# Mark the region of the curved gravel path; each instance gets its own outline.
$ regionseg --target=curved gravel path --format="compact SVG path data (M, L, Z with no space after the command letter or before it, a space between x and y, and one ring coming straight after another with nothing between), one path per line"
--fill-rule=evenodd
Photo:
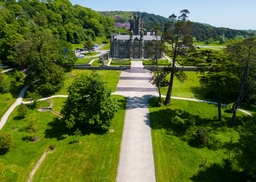
M17 99L16 100L12 105L6 112L1 119L0 124L0 131L6 123L9 116L13 111L14 110L16 106L20 105L22 102L22 100L26 91L28 87L29 86L25 86L20 92Z

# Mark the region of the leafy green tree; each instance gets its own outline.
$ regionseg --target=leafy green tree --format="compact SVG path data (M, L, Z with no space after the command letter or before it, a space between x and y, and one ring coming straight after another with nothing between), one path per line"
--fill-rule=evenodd
M103 80L96 72L91 73L93 74L87 75L83 75L75 80L72 84L68 89L69 95L65 104L61 112L63 116L63 121L65 121L68 128L71 128L75 126L82 126L86 128L97 128L105 130L111 125L114 114L117 110L117 106L114 100L111 99L110 95L111 93L105 82Z
M228 55L229 60L235 63L235 69L232 70L234 74L238 75L237 76L240 80L239 87L237 91L237 96L232 108L233 112L232 120L231 120L230 124L232 127L235 123L236 117L236 113L239 106L244 98L248 93L250 89L252 84L255 82L256 74L256 69L255 71L256 66L255 62L256 56L256 38L248 38L229 45L227 47L226 52Z
M239 166L242 168L244 173L251 175L255 178L256 178L256 131L255 116L248 121L247 121L241 129L240 132L240 137L238 143L237 154L235 157L236 161L238 161Z
M12 145L13 141L12 137L10 133L2 132L0 132L0 154L4 154L9 151L9 150Z
M50 52L51 60L54 60L55 64L61 66L66 72L71 71L74 66L74 65L77 60L77 59L72 49L72 44L65 41L59 40L55 40L51 42L50 48Z
M4 74L1 74L0 72L0 93L8 93L10 89L10 81L9 83L8 79L5 78Z
M166 104L170 104L171 102L171 96L173 85L175 75L177 71L176 64L178 56L182 56L183 57L187 55L187 53L194 50L193 43L193 38L190 33L190 27L192 23L188 20L187 19L187 14L189 14L189 11L185 9L185 10L180 11L180 15L177 20L177 16L173 14L169 17L171 19L171 23L168 28L166 32L164 33L163 38L169 45L171 50L167 53L172 57L172 63L170 77L168 88L165 101L163 102ZM183 75L184 77L184 73L179 76Z
M206 91L206 97L212 99L216 99L218 103L218 120L222 122L221 109L221 92L226 98L230 98L231 92L230 94L230 89L235 87L231 85L236 85L236 76L231 72L227 71L229 66L233 66L227 60L225 56L222 52L218 51L206 50L201 50L203 51L199 51L189 58L192 59L195 64L200 70L202 74L202 76L200 76L200 83L202 86Z
M28 59L28 57L27 57L32 49L33 43L29 40L23 40L25 41L21 41L15 45L14 50L15 48L16 53L15 57L12 63L13 63L15 67L16 66L20 68L21 69L27 68L28 64L29 64Z
M40 57L40 56L35 53L34 58L35 58L33 62L29 65L27 71L26 70L27 75L25 79L25 83L32 86L31 87L32 89L41 95L48 95L52 94L57 91L61 88L64 82L64 69L59 66L55 64L51 61L47 61L41 58Z
M18 116L22 118L24 118L26 115L28 111L28 107L24 104L22 103L23 104L19 105L17 112L18 110Z
M84 47L86 47L90 54L90 51L94 50L93 49L93 45L91 41L92 40L89 40L85 42Z

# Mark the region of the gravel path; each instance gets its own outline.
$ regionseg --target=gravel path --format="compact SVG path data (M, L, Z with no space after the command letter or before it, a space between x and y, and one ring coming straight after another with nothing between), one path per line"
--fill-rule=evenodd
M118 168L117 177L116 182L156 182L154 163L152 143L149 116L148 103L148 99L153 96L157 96L157 91L155 87L148 82L151 76L149 71L143 69L142 61L137 61L135 62L131 62L131 69L127 70L121 72L120 79L117 87L117 91L113 94L118 94L127 97L127 102L125 118L122 139L119 163Z

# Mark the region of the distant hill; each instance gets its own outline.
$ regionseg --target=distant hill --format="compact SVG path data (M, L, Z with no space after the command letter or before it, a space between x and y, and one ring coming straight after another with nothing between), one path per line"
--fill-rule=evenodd
M236 30L222 27L215 27L211 25L204 23L202 23L194 22L192 26L192 34L197 40L198 41L206 41L210 39L216 40L223 39L232 39L238 37L247 37L252 35L256 33L255 31ZM152 30L153 28L157 26L162 28L163 31L165 24L171 21L167 18L159 15L151 14L144 12L113 11L103 11L99 13L101 13L106 16L110 16L110 17L114 18L116 27L124 27L128 29L129 29L129 24L128 22L129 16L138 15L142 17L144 23L143 27L148 31Z

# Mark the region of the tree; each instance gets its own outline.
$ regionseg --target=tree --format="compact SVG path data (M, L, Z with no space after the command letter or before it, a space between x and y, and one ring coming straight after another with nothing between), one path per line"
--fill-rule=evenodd
M81 77L77 78L68 89L69 95L65 104L61 112L63 116L63 121L65 121L68 128L72 128L72 127L81 125L86 128L96 128L106 130L111 125L114 114L117 110L117 106L114 100L111 99L110 95L111 93L105 82L103 80L96 72L91 73L93 74L87 75L81 75Z
M251 175L255 178L256 178L256 131L255 116L248 121L247 121L241 129L240 132L240 137L238 143L238 152L236 156L235 157L236 161L238 161L239 166L242 168L244 173Z
M7 150L9 150L11 146L13 141L12 137L10 133L0 132L0 154L4 154L5 153L9 151Z
M89 40L85 42L84 47L86 47L90 54L91 49L92 51L93 49L93 45L91 41L92 40Z
M227 67L231 66L229 62L227 62L226 58L222 52L218 51L206 50L202 50L194 54L190 57L201 72L203 76L200 76L200 83L202 86L206 91L206 97L210 98L211 99L217 99L218 105L218 120L222 122L221 109L221 94L223 91L227 98L228 98L227 94L230 94L230 83L234 84L235 80L236 80L236 76L232 74L233 73L227 71Z
M35 52L34 57L34 62L31 63L28 67L27 72L26 70L27 75L25 79L25 83L29 85L30 85L33 90L41 95L47 95L52 94L57 91L61 88L64 82L64 73L63 68L55 64L51 61L47 61L47 60L42 58L39 54Z
M161 93L161 88L162 86L166 86L167 82L166 80L166 76L167 76L165 71L160 71L158 64L158 60L159 54L161 54L164 50L165 49L164 42L163 40L158 40L158 32L160 29L159 27L155 27L153 30L155 33L155 40L154 40L146 45L145 48L147 52L147 54L154 60L155 58L156 69L156 73L151 80L153 84L157 86L158 91L159 95L159 100L160 104L162 102Z
M193 51L194 50L193 43L193 38L190 34L190 29L191 23L187 18L187 14L189 14L189 11L185 9L185 10L180 11L180 15L177 20L176 15L172 14L169 18L171 19L171 23L167 29L163 36L163 39L168 43L170 47L170 51L168 53L172 58L172 64L171 68L170 77L168 88L165 101L163 102L166 104L170 104L171 102L171 96L173 85L173 81L175 76L176 70L177 72L176 64L178 56L182 56L183 57L187 55L187 52Z
M232 127L235 123L237 110L243 99L248 93L249 90L251 85L255 82L256 74L256 66L255 62L256 56L256 38L249 38L238 42L231 44L228 45L226 51L228 55L230 60L236 63L234 73L237 74L237 75L240 80L240 84L237 94L238 92L237 97L232 107L233 114L232 117L230 124Z
M28 107L26 105L22 103L23 104L19 105L18 110L18 116L22 118L24 118L28 111Z

